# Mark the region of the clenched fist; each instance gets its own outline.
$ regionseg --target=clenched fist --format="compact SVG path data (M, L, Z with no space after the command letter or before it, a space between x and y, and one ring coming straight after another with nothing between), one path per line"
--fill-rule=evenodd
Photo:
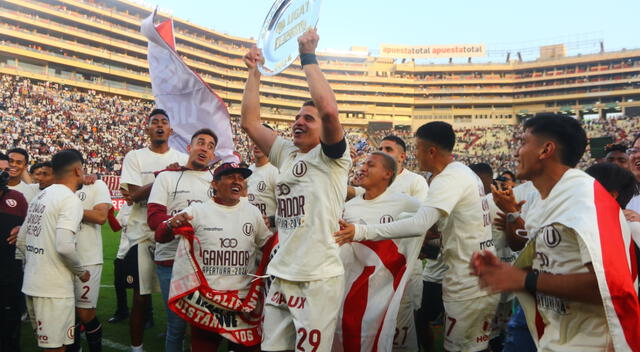
M319 38L316 29L309 29L302 35L298 38L299 50L299 54L314 54L318 44Z
M258 64L264 62L264 58L263 58L261 50L259 49L255 46L253 46L247 53L243 58L243 60L245 64L249 70L254 70L257 68Z

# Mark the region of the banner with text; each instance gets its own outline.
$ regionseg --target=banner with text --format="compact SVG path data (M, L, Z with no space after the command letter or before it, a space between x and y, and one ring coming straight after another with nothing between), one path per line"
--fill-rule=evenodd
M407 58L414 59L437 58L471 57L481 57L486 55L485 44L471 44L449 45L408 46L406 45L381 44L380 49L380 56L390 58Z

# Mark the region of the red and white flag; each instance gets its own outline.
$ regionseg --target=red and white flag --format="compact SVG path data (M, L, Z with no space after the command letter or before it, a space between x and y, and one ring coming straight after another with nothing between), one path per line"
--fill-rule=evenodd
M186 65L177 53L173 31L173 21L169 19L156 26L154 22L156 10L150 16L143 20L141 27L141 32L148 40L148 60L152 89L155 99L156 106L165 110L169 115L174 133L170 138L169 143L171 147L182 152L186 152L186 147L190 142L192 134L200 128L210 128L215 132L218 138L218 143L216 147L216 157L224 162L239 162L237 156L233 154L234 146L229 114L225 104L222 100L201 77Z
M396 333L396 322L401 300L411 274L411 270L417 259L423 237L416 237L392 240L352 242L341 247L340 255L345 268L345 294L337 325L333 346L333 352L350 352L391 351Z
M583 172L575 169L569 169L553 189L547 198L536 203L535 215L528 215L538 228L554 224L561 224L574 230L581 238L588 248L591 258L594 271L596 275L610 334L615 351L629 351L640 352L640 305L635 284L635 251L624 215L614 198L595 180ZM544 334L545 324L537 309L536 302L530 294L518 293L517 295L523 307L534 340L538 341ZM531 240L515 265L526 266L527 258L531 259L532 255L525 255L524 252L532 249Z

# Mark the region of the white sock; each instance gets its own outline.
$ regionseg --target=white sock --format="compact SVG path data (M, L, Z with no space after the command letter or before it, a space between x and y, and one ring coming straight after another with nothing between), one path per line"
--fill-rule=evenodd
M131 352L143 352L143 346L142 344L138 346L131 346Z

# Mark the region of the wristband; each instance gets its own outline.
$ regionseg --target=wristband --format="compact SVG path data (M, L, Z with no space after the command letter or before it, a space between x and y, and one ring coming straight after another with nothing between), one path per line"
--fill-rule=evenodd
M526 274L524 286L525 290L535 296L537 291L537 282L539 273L538 270L531 270Z
M166 220L165 219L164 223L169 230L172 230L171 218Z
M318 62L315 54L311 53L301 53L300 56L301 64L302 66L310 64L318 64Z
M270 222L270 225L273 227L275 227L275 216L269 216L268 218Z

